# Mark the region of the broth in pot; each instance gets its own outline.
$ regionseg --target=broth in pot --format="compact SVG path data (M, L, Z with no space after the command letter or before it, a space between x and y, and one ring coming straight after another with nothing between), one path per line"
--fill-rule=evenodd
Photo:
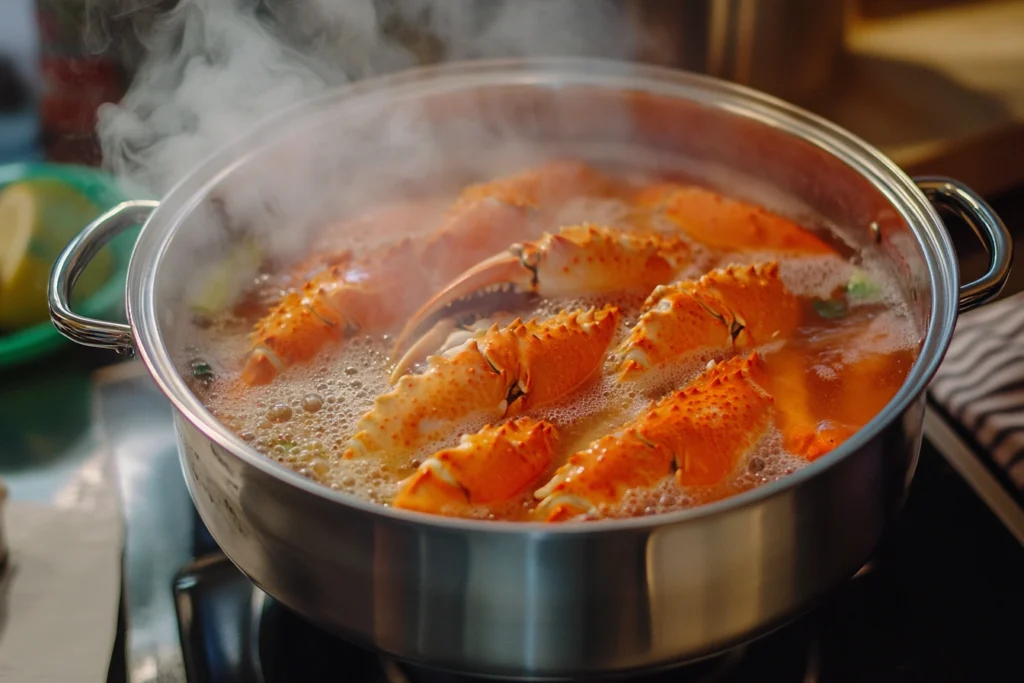
M518 521L557 522L657 514L718 500L783 477L837 447L876 415L900 389L921 344L912 316L885 269L831 235L667 174L620 173L572 160L552 162L467 187L457 197L436 197L383 208L325 227L320 244L299 264L265 264L255 282L230 309L205 316L198 346L209 351L185 370L194 391L215 416L257 450L321 484L384 505L443 515ZM372 236L373 243L353 244L351 236Z

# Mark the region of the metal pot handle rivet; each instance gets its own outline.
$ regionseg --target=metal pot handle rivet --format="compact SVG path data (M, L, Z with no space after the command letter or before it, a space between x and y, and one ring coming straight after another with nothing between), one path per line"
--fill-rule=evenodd
M61 334L73 341L83 345L116 350L120 354L132 356L134 351L130 326L126 324L93 319L74 313L70 306L71 292L81 274L100 249L116 236L128 228L143 223L160 202L149 200L133 200L121 203L97 218L69 243L56 261L51 272L48 290L48 304L52 321Z
M989 266L985 274L976 280L961 286L959 292L959 311L964 312L984 304L998 295L1005 284L1012 265L1013 249L1011 237L1006 227L996 213L979 195L959 181L945 177L930 176L915 178L915 182L925 195L934 205L948 208L968 224L981 240L989 254Z

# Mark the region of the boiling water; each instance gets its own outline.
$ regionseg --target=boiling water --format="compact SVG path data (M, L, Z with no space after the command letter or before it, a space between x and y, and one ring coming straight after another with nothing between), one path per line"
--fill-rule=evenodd
M396 492L396 485L436 450L454 445L462 434L479 430L485 420L469 420L454 426L445 439L425 445L418 453L374 459L340 457L359 420L372 408L375 398L394 389L387 380L395 359L389 357L392 339L385 335L356 337L321 352L312 363L290 368L267 386L247 387L238 378L253 323L279 294L286 281L279 275L263 275L233 313L206 325L196 346L205 352L196 362L211 366L212 381L202 371L192 385L197 394L219 420L263 454L324 485L385 505ZM778 260L783 283L806 302L802 324L794 338L759 349L770 373L774 362L796 361L802 365L817 418L861 426L873 417L897 391L915 359L920 340L913 318L885 270L864 254L847 253L841 256L783 259L772 253L734 255L716 258L694 244L694 264L685 276L697 276L715 266ZM622 299L546 300L512 312L526 319L547 317L561 311L613 303L621 308L621 321L603 370L562 402L534 412L532 416L550 420L558 428L560 457L522 496L500 509L481 510L480 517L522 519L536 504L532 494L568 456L641 414L670 389L683 387L707 367L712 356L698 357L639 385L618 383L613 373L617 360L613 350L627 337L640 312L641 300ZM669 511L718 499L782 477L801 467L805 461L785 451L780 435L772 429L723 485L701 490L681 490L670 480L652 490L630 491L618 507L598 511L597 516L634 516ZM844 288L858 270L878 287L873 296L852 302L843 317L824 317L815 311L813 299L828 299ZM582 201L567 205L558 218L558 225L587 220L616 226L625 214L625 207L615 202ZM867 357L878 360L853 372L847 368ZM436 199L416 211L438 215Z

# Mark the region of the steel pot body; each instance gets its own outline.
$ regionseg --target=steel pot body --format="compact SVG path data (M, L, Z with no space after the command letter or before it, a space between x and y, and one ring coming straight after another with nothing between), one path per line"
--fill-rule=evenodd
M508 677L565 677L659 667L705 656L772 630L793 617L857 572L900 507L921 445L924 391L948 345L958 310L980 304L1000 291L1009 269L1011 245L1006 230L981 200L951 180L910 180L884 157L844 131L782 102L714 79L661 69L587 60L528 60L463 64L409 72L352 87L296 107L210 158L160 202L129 202L90 225L56 264L50 288L54 322L73 340L137 352L174 407L185 477L200 515L225 553L261 588L301 615L343 636L407 659L443 668ZM753 199L809 223L826 224L883 260L896 276L921 330L921 354L902 388L885 410L842 447L786 478L724 501L678 513L639 519L552 526L440 519L372 505L321 487L261 456L212 417L181 380L192 326L187 306L189 286L204 263L217 265L226 244L239 234L259 235L279 249L306 249L304 225L316 225L340 207L379 202L426 183L467 181L487 162L488 175L563 153L609 162L665 163L726 193ZM146 217L132 260L126 297L130 326L86 320L67 309L67 295L82 264L111 233ZM960 288L955 253L932 200L960 212L990 246L992 266L983 279Z

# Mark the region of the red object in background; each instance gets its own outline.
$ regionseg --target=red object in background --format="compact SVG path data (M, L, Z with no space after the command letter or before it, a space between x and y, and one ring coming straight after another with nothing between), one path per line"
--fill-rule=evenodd
M89 22L99 20L96 16L88 17L85 0L37 0L36 7L39 30L42 85L40 105L41 140L47 161L96 165L102 161L96 133L96 110L102 103L119 101L126 91L127 75L112 47L100 52L87 50L86 33Z

